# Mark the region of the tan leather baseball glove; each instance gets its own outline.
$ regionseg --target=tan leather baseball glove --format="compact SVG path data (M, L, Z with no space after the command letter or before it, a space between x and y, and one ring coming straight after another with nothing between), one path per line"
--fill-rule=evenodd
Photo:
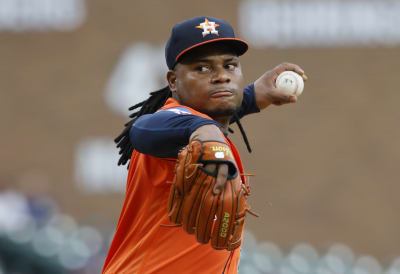
M247 196L250 194L249 187L243 184L239 175L232 152L227 144L215 141L205 141L193 140L179 153L176 168L175 178L169 194L168 209L169 217L170 221L178 225L182 225L184 230L190 234L195 234L197 241L204 244L208 243L211 238L211 246L215 249L221 249L232 250L240 246L246 212L256 215L250 211L250 207L247 202ZM227 180L223 191L217 195L213 194L213 190L216 182L217 173L214 174L205 169L204 166L211 163L216 164L227 164L229 169Z

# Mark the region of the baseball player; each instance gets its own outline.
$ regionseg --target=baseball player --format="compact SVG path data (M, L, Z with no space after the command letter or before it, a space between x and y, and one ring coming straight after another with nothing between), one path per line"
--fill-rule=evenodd
M243 116L258 112L271 104L279 105L296 102L297 98L280 92L274 84L278 74L286 70L295 71L306 80L304 72L299 66L287 63L281 64L265 73L253 83L245 88L239 57L247 51L248 45L246 41L236 38L232 27L225 21L207 16L199 16L176 24L173 28L165 49L166 62L169 69L167 74L168 86L152 93L148 99L132 107L135 111L120 136L116 137L121 156L119 164L129 164L125 199L114 237L104 264L103 273L237 273L245 213L251 211L246 199L249 191L243 166L238 151L228 136L230 122L237 122L249 149L249 145L239 120Z

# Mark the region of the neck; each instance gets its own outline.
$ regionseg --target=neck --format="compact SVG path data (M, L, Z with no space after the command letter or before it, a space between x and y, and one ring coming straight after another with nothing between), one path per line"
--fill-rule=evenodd
M231 119L231 116L226 116L222 117L210 117L212 118L216 121L221 125L221 130L222 130L224 134L228 134L229 123Z

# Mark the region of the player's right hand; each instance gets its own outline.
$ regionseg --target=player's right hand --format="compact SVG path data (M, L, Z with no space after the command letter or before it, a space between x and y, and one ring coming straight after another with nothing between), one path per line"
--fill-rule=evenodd
M260 77L254 82L254 85L256 97L256 103L259 109L263 109L272 104L277 105L281 105L291 103L295 103L297 100L296 96L289 95L279 90L276 86L276 80L279 74L286 70L293 71L299 74L305 82L308 78L303 69L299 66L295 64L289 63L282 63L272 69L267 71Z

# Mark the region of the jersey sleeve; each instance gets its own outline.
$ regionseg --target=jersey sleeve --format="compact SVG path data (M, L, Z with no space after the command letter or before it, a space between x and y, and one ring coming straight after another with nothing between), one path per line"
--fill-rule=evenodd
M213 124L220 127L219 123L213 120L204 118L190 113L189 111L182 107L177 107L164 110L151 114L147 114L138 118L130 130L130 141L135 149L139 152L161 158L176 158L180 149L186 146L192 133L198 128L204 125Z
M248 87L243 90L243 98L241 106L238 112L239 119L249 114L260 112L260 109L257 107L256 102L254 86L254 83L251 83Z

